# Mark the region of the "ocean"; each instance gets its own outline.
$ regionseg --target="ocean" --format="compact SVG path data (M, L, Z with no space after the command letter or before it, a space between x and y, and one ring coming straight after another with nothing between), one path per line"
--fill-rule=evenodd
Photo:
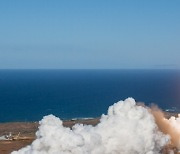
M106 70L60 70L0 70L0 122L29 121L39 121L44 115L52 114L61 118L61 119L88 118L98 117L107 112L108 107L118 101L123 100L129 97L133 97L137 102L143 102L147 105L154 103L164 110L175 112L180 112L180 70Z

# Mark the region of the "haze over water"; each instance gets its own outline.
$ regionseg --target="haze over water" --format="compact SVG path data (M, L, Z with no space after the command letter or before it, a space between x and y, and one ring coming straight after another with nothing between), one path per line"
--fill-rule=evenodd
M133 97L138 101L145 102L146 105L153 103L158 104L159 107L163 109L169 109L173 111L179 111L180 107L180 70L0 70L0 106L1 110L0 115L0 122L15 121L36 121L41 119L44 115L53 114L64 119L78 118L93 117L97 117L106 112L108 107L119 100L123 100L128 97Z

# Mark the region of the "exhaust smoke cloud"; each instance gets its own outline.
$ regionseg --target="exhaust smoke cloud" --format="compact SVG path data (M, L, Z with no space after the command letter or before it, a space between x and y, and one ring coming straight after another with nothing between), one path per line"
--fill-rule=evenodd
M172 127L176 130L175 134L177 134L180 126L180 115L178 119L172 118L169 120L165 119L162 113L157 108L150 111L145 107L137 105L133 98L129 98L124 101L120 101L109 107L107 115L102 115L100 119L100 123L95 126L78 124L74 125L72 129L64 127L61 120L53 115L45 116L40 122L39 130L36 132L37 139L30 145L17 151L12 152L12 154L156 154L160 153L161 149L171 141L179 147L179 139L169 129L172 129Z
M157 125L161 132L165 133L163 134L168 134L170 135L172 144L178 148L180 151L180 113L177 118L172 116L170 119L166 119L164 114L162 110L161 110L156 106L152 106L150 110L154 117Z

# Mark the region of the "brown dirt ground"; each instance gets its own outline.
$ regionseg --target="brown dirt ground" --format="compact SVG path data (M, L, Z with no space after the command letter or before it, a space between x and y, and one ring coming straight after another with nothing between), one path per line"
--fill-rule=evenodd
M19 149L28 145L32 143L35 138L35 132L37 131L38 127L39 124L36 122L14 122L10 123L1 123L0 126L0 136L4 135L9 134L10 131L14 137L15 136L20 132L20 137L25 137L29 139L20 140L6 141L0 141L0 154L7 154L11 153L11 152ZM79 123L95 125L99 122L99 121L98 117L97 119L78 120L74 120L64 121L63 124L64 126L68 127L72 127L74 124Z

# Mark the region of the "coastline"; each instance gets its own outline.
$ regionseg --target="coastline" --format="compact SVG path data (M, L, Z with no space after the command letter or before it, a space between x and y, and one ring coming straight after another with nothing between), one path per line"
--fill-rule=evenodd
M35 134L38 129L39 123L37 122L8 122L6 123L0 123L0 136L4 135L8 135L11 131L13 137L14 136L16 137L18 136L18 138L14 138L13 140L0 140L0 153L3 154L8 154L12 152L13 151L18 150L32 143L35 139ZM93 126L98 124L100 118L85 118L83 119L77 119L65 120L63 121L63 125L70 128L74 125L78 123L88 125L93 125ZM178 114L179 113L164 112L166 118L168 118L172 116L177 116ZM174 147L169 147L172 148ZM17 135L19 134L19 136Z

